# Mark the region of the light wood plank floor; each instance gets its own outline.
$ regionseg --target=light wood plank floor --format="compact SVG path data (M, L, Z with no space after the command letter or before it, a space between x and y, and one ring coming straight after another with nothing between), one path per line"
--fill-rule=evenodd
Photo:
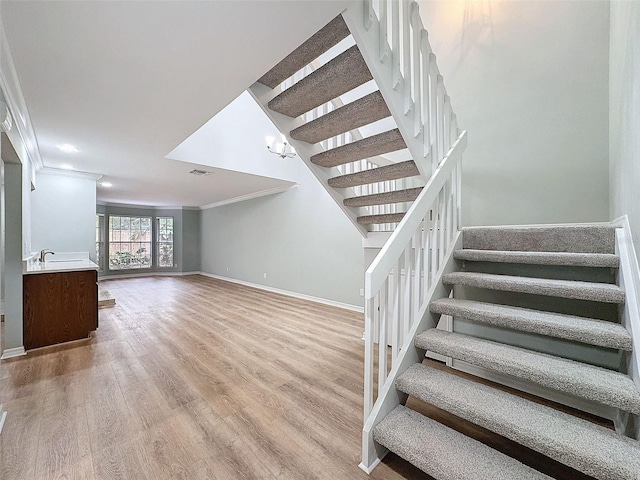
M106 281L105 285L118 302L116 307L100 310L100 327L93 339L40 350L0 364L0 401L10 413L0 440L0 476L1 480L90 479L225 479L430 479L412 466L392 455L369 477L358 469L361 435L363 348L363 315L198 276L184 277L156 277Z

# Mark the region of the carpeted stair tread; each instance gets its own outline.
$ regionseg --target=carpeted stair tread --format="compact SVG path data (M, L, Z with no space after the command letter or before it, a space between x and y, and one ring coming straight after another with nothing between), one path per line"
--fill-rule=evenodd
M400 162L355 173L343 175L331 178L328 181L329 186L336 188L344 188L373 183L415 176L420 174L418 168L413 160Z
M448 315L455 317L517 330L610 348L632 351L632 338L623 326L612 322L570 315L546 312L516 307L455 298L444 298L431 302L429 308L432 313Z
M436 329L429 329L417 336L415 342L417 347L467 362L474 365L509 375L576 396L631 412L640 415L640 395L631 378L623 374L602 368L546 354L534 352L529 350Z
M467 261L507 263L563 266L605 267L616 268L619 266L619 256L611 254L560 252L505 251L493 250L461 249L454 252L455 259Z
M291 131L290 136L294 139L312 144L369 124L390 116L390 112L380 92L376 91L345 105Z
M467 227L463 229L463 249L557 252L595 253L615 254L615 227L610 225L594 224L595 225L551 226L536 226L516 227L512 226L494 227Z
M640 478L640 443L606 428L568 414L485 385L420 364L414 364L396 380L397 389L523 445L595 478L610 480L636 480ZM407 441L416 442L416 436Z
M401 405L399 405L384 418L373 430L373 437L377 442L411 463L432 477L441 480L539 480L551 478L527 466L508 456L435 421Z
M417 187L408 189L392 191L383 193L373 194L348 198L342 201L344 205L350 207L358 207L396 203L407 202L411 202L415 200L423 189L423 187Z
M318 166L327 167L333 167L384 154L400 150L407 147L398 129L394 129L389 131L368 137L362 139L312 156L310 161Z
M397 223L402 220L406 212L402 212L400 213L393 213L385 214L369 215L361 216L357 217L357 223L367 225L376 224Z
M357 46L353 46L348 49L292 86L275 97L267 104L270 109L293 118L297 117L371 80L372 76Z
M350 32L341 15L339 15L286 57L262 77L257 81L273 89L296 72L336 45L350 34Z
M622 304L625 299L625 294L618 286L610 284L578 281L559 280L469 272L455 272L443 275L442 282L448 285L458 285L504 291L544 295L564 298Z

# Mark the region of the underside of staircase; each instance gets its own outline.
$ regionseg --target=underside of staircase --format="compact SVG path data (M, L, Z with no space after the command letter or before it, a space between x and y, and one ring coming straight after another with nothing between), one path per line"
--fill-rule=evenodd
M357 129L391 117L391 113L380 91L375 88L372 75L356 44L352 46L353 40L342 16L338 16L264 75L250 90L254 97L291 143L299 154L353 222L357 224L363 234L377 226L376 230L392 230L403 217L410 204L417 198L425 182L413 160L393 161L383 156L407 149L406 143L397 127L362 137ZM334 102L330 108L315 115L311 112L328 103ZM334 142L334 138L351 134L351 142ZM344 104L339 98L350 92L355 99ZM312 66L320 58L326 62L317 68ZM333 48L337 54L327 61L323 56L332 55ZM361 94L357 89L369 83ZM291 84L282 84L289 79Z
M480 442L400 404L374 428L374 440L438 479L522 479L553 478L551 467L556 461L583 475L570 478L595 478L605 480L640 479L640 442L614 430L612 422L593 422L591 414L613 417L617 411L636 419L640 412L640 393L625 370L626 360L634 347L631 336L619 322L619 309L625 302L625 292L615 283L619 259L614 250L614 227L598 225L577 226L464 228L462 248L453 253L459 270L443 275L442 282L451 289L451 296L430 302L431 314L453 317L453 331L432 328L418 334L414 343L419 350L448 357L452 366L475 375L461 376L456 369L417 363L409 368L396 379L396 389L416 400L527 448L549 459L526 465ZM575 415L582 405L585 415ZM558 408L560 403L573 408Z

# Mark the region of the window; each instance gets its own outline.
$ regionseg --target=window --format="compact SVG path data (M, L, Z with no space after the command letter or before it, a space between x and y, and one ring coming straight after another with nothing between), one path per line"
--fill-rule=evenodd
M141 269L151 268L151 249L152 233L151 228L152 224L151 217L115 216L109 216L109 270Z
M99 270L102 271L104 267L103 261L104 249L104 214L96 214L96 262L99 266Z
M171 217L157 217L157 267L174 267L173 244L174 219Z

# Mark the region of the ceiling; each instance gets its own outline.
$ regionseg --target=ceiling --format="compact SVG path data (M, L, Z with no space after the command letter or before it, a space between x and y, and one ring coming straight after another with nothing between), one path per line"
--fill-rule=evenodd
M167 206L203 206L283 186L283 180L213 167L217 162L192 163L165 158L169 153L226 106L272 66L343 10L347 2L342 0L290 1L271 0L253 1L162 1L140 2L12 1L2 0L0 15L36 135L44 166L56 169L68 163L76 170L104 175L103 180L114 184L110 189L98 186L98 201L107 202ZM212 175L196 177L187 173L203 163ZM75 145L80 151L72 154L62 152L55 146L63 143ZM214 143L210 152L200 152L197 158L218 153ZM264 137L264 132L247 130L246 135ZM235 153L242 162L243 152L241 143Z

